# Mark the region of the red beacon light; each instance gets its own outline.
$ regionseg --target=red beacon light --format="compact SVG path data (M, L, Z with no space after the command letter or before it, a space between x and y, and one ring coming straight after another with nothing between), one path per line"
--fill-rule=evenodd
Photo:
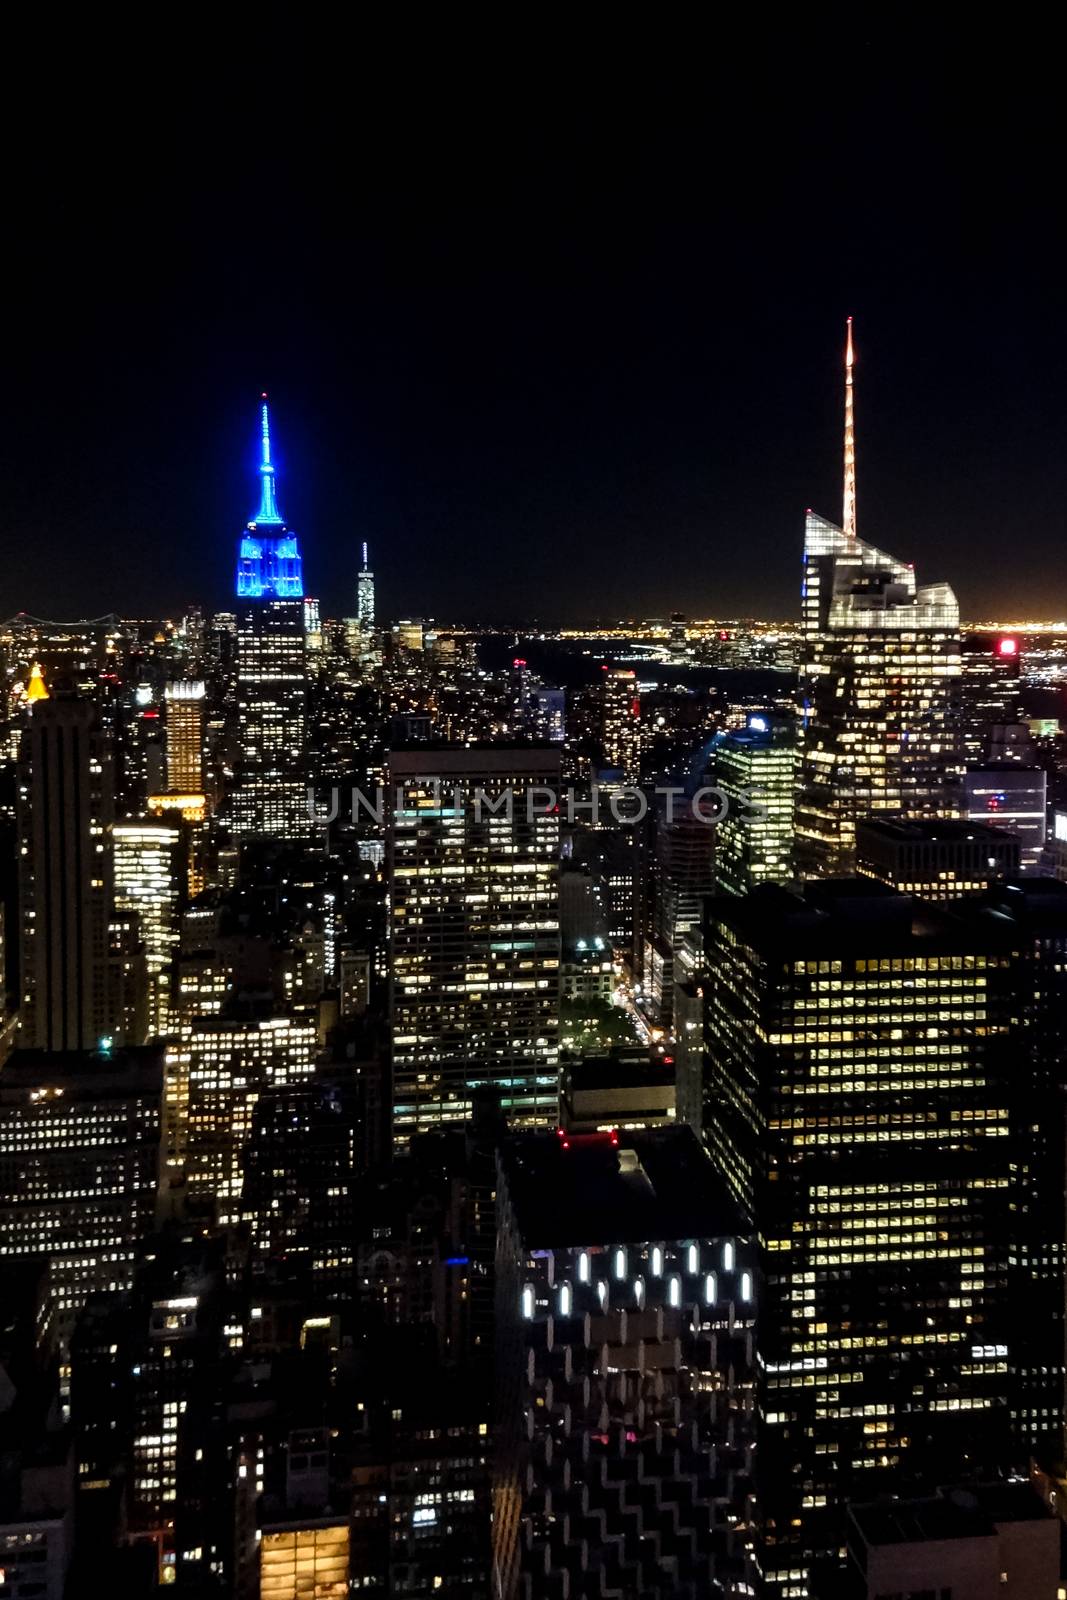
M1013 657L1017 655L1018 651L1018 643L1017 639L1011 636L1004 636L999 639L997 648L1000 655L1006 657Z

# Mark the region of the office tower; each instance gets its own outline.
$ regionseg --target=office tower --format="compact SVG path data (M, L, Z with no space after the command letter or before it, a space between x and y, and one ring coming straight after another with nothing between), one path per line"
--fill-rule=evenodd
M368 564L368 545L363 541L362 548L362 566L357 579L357 612L356 619L362 632L367 633L373 630L375 623L375 591L374 576Z
M179 1063L174 1068L175 1096L178 1103L186 1095L184 1153L189 1200L215 1214L220 1227L240 1222L246 1147L251 1134L253 1114L259 1098L272 1089L310 1078L318 1040L314 1021L277 1014L246 1016L204 1015L193 1019L185 1048L188 1052L187 1087L182 1088L183 1070Z
M164 692L166 716L166 786L168 793L189 795L202 794L204 790L203 750L206 685L203 680L178 680L167 684Z
M670 1028L673 1022L674 972L676 955L689 932L701 925L704 897L713 892L716 831L704 815L695 816L688 802L675 800L673 820L667 812L655 818L651 859L645 877L646 909L643 919L642 978L639 990L641 1008L652 1026Z
M177 637L181 640L183 664L186 672L192 675L198 674L204 670L207 658L207 626L202 607L192 605L182 618L177 630Z
M502 1598L611 1593L667 1597L752 1594L750 1503L755 1373L755 1262L734 1207L703 1149L687 1128L623 1135L521 1135L504 1142L498 1184L497 1307L497 1393L492 1528L496 1591Z
M12 1257L45 1254L50 1258L58 1330L68 1338L76 1315L92 1293L125 1290L131 1282L136 1251L153 1224L159 1166L162 1064L158 1051L149 1048L97 1054L19 1050L11 1056L0 1074L0 1256Z
M856 823L856 873L883 882L899 892L915 894L927 900L950 900L983 892L992 880L1014 877L1020 871L1020 846L1018 838L1003 828L988 827L983 823L954 820L900 822L883 819L868 819Z
M170 998L172 977L171 966L179 942L179 910L183 873L181 829L177 824L142 822L115 824L112 831L114 866L114 902L116 910L137 914L144 949L148 986L147 1027L151 1035L163 1034L171 1029Z
M352 1194L357 1165L357 1151L363 1148L364 1086L350 1062L341 1069L321 1068L313 1075L266 1088L253 1108L250 1137L245 1148L242 1205L256 1256L296 1259L331 1239L350 1242L353 1235Z
M750 714L744 729L724 731L712 742L706 782L721 792L713 798L720 819L715 830L715 878L718 892L741 895L763 882L787 882L792 874L795 777L795 727L792 720L765 713Z
M261 836L293 840L307 839L311 831L307 797L306 742L307 663L304 624L302 565L297 536L287 528L277 506L268 409L264 395L261 410L261 504L240 541L236 586L238 600L236 666L239 748L231 806L232 829L240 839Z
M714 857L716 848L716 831L704 815L696 816L686 801L675 803L675 817L663 815L656 818L653 848L652 873L654 888L654 927L672 951L676 950L689 931L701 925L704 898L713 890Z
M507 1118L520 1126L547 1126L555 1122L558 1084L559 912L559 818L555 803L560 781L559 749L448 746L395 751L390 755L389 888L395 1139L402 1146L415 1133L470 1119L474 1089L483 1084L498 1090Z
M424 623L422 619L400 619L393 625L392 634L395 644L404 650L419 653L423 651L426 641Z
M35 705L21 745L18 780L19 872L21 935L21 1042L28 1047L54 1051L89 1050L101 1039L121 1034L120 1023L110 1011L108 989L109 936L112 890L110 824L114 810L110 758L90 701L54 696Z
M857 538L851 331L850 321L846 359L845 510L842 529L808 511L805 529L800 690L802 712L796 818L797 864L802 876L835 876L853 871L856 818L878 811L910 817L940 817L959 813L950 785L962 770L958 731L960 662L959 611L954 593L945 583L917 586L914 567Z
M130 1300L131 1405L133 1446L129 1485L129 1525L133 1537L156 1545L158 1581L171 1583L177 1563L177 1523L190 1502L198 1449L201 1457L217 1436L222 1405L221 1362L227 1347L225 1317L227 1287L220 1241L194 1239L177 1247L168 1240L140 1269ZM209 1527L209 1509L205 1506L198 1522L203 1533Z
M322 637L320 607L319 599L312 597L305 597L303 602L304 612L304 628L308 652L319 652L322 648Z
M527 711L531 735L537 739L557 743L565 742L566 735L566 697L564 689L545 686L537 686L531 690L527 702Z
M636 675L631 669L605 667L599 688L600 704L600 736L606 768L619 773L624 782L636 781L640 773L641 738L640 705Z
M525 658L515 657L512 662L510 677L511 724L518 736L532 732L530 700L533 678L528 662Z
M372 1593L468 1596L473 1600L492 1593L489 1552L489 1488L490 1408L479 1391L439 1367L411 1337L415 1330L401 1330L384 1391L371 1394L365 1406L366 1432L356 1443L352 1471L352 1566Z
M967 819L1012 832L1019 838L1022 872L1037 872L1046 843L1047 813L1047 775L1043 768L1009 760L968 768L963 779L963 805Z
M993 755L988 746L991 730L998 725L1018 723L1022 715L1021 686L1022 641L1017 635L969 632L963 635L961 643L961 728L963 757L968 764L981 764Z
M719 898L708 905L705 1134L713 1158L763 1243L761 1274L759 1483L761 1565L771 1594L808 1595L813 1562L840 1549L844 1503L985 1471L999 1473L1029 1453L1030 1441L1017 1438L1019 1411L1039 1412L1049 1402L1014 1398L1028 1383L1062 1397L1062 1321L1033 1314L1063 1231L1062 1210L1040 1199L1041 1140L1062 1144L1062 1117L1034 1139L1039 1105L1052 1089L1034 1089L1013 1025L1020 1004L1013 961L1019 940L1005 916L970 916L906 897L868 879L809 884L804 899L769 884L741 899Z

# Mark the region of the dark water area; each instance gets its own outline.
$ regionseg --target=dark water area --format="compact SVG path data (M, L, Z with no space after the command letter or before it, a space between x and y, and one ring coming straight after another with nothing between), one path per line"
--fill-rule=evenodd
M521 636L516 641L514 636L493 636L479 641L479 659L486 670L503 670L521 657L544 683L572 690L587 687L596 681L605 665L630 667L642 683L654 682L664 687L682 685L696 693L714 688L730 695L778 695L792 682L794 674L768 669L731 669L641 659L640 647L628 641L601 640L546 640Z

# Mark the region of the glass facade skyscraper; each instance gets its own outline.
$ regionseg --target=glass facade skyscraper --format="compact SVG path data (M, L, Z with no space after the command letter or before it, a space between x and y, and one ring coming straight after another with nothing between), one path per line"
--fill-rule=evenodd
M917 585L914 567L856 538L809 511L805 531L800 690L802 715L796 820L798 867L803 876L835 876L853 871L856 819L879 811L915 819L958 815L959 799L952 786L962 773L959 724L960 649L959 606L947 584Z
M509 1121L520 1127L555 1126L558 1109L560 915L558 794L561 761L558 747L472 748L422 746L390 754L389 882L395 1143L403 1146L413 1134L469 1121L477 1087L492 1086Z
M763 881L784 882L792 876L795 778L795 730L791 720L766 714L751 714L744 729L723 731L712 743L707 781L721 792L716 802L722 814L715 831L715 882L718 893L743 894Z
M893 1491L902 1481L927 1487L1021 1463L1060 1414L1062 1379L1062 1198L1062 1114L1049 1115L1048 1034L1042 1011L1024 1050L1015 1031L1020 986L1033 993L1032 950L1061 951L1064 906L1053 907L1051 933L1034 921L1044 910L924 906L875 882L850 880L808 885L804 899L772 886L711 904L707 932L705 1137L762 1244L759 1472L762 1562L771 1595L809 1595L811 1563L839 1550L843 1505Z

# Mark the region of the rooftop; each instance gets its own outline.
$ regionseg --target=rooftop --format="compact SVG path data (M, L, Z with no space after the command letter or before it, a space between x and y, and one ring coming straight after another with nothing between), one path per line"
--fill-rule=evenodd
M893 820L871 818L856 822L857 843L862 842L865 837L903 844L938 843L954 844L977 841L992 848L1003 848L1008 837L1002 829L976 822L954 819Z
M641 1047L634 1050L617 1050L606 1056L591 1056L566 1064L565 1071L568 1086L571 1090L582 1091L609 1088L657 1086L674 1081L674 1056L652 1056L647 1049Z
M855 957L878 954L921 955L944 953L971 954L1006 951L1017 941L1013 925L1018 908L1014 906L999 917L991 912L992 901L933 903L900 892L873 878L819 880L805 885L802 896L775 885L763 885L743 897L716 897L708 902L708 921L729 928L745 943L765 956L786 958ZM1056 901L1058 915L1067 918L1067 901ZM1039 880L1029 880L1029 893Z
M524 1244L530 1248L575 1245L668 1241L734 1235L742 1229L738 1212L702 1146L687 1125L636 1132L589 1135L535 1133L514 1135L503 1143L501 1162L507 1189Z
M129 1095L133 1093L160 1093L163 1081L163 1050L159 1047L150 1045L115 1050L54 1052L43 1050L22 1049L14 1051L0 1070L0 1104L17 1104L44 1091L58 1091L65 1100Z
M850 1507L850 1515L867 1545L885 1545L993 1537L999 1526L1013 1522L1044 1521L1052 1518L1051 1512L1028 1481L996 1483L946 1491L930 1499L882 1502Z

